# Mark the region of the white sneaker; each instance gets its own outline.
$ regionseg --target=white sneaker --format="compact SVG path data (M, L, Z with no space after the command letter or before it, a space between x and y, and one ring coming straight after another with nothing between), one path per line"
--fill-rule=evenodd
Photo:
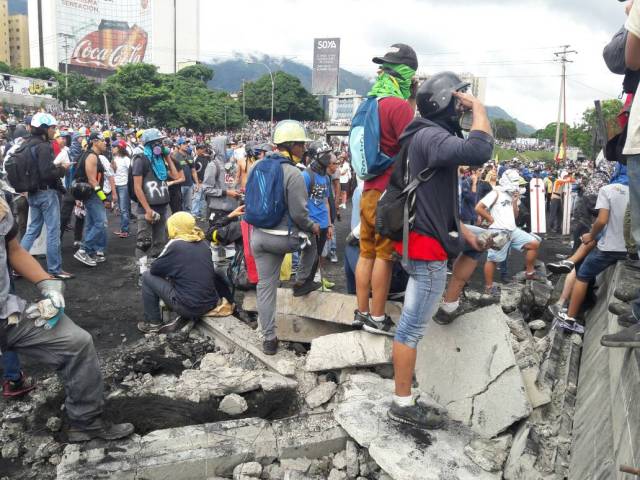
M97 265L96 261L83 250L79 250L74 254L74 258L84 264L90 267L94 267Z
M347 208L346 204L342 203L344 204L340 204L339 207L341 209L345 209Z

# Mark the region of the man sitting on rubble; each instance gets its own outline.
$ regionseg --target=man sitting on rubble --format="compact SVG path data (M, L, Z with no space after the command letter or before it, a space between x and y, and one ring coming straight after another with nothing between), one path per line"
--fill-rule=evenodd
M188 320L200 317L218 305L219 296L216 289L216 277L211 250L205 239L205 233L196 225L195 218L188 212L176 212L167 219L167 232L170 240L160 255L152 264L149 270L144 272L142 278L142 293L145 321L138 323L138 329L144 333L167 333L175 331L185 325ZM162 299L166 306L178 315L174 321L163 325L159 300Z
M76 325L64 312L65 302L63 294L64 283L51 277L40 265L17 241L17 226L6 202L0 198L0 348L4 351L10 350L44 363L57 371L63 382L66 394L65 410L70 422L68 436L69 442L79 442L99 438L106 440L114 440L126 437L133 433L134 427L130 423L110 424L102 420L103 406L103 382L96 352L90 334ZM36 304L27 305L25 300L9 293L9 267L36 286L44 298ZM14 388L20 388L23 377L15 382Z

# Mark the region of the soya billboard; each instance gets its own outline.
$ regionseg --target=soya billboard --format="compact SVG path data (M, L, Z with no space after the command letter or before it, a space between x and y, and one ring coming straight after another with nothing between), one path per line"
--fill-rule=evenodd
M59 50L60 68L63 69L68 57L68 69L94 77L103 78L114 72L121 65L151 60L146 56L150 50L151 10L150 0L58 0L58 32L61 37L58 42Z

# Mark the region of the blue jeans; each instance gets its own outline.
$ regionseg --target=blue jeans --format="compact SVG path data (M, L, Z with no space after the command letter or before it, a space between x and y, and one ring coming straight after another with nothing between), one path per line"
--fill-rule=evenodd
M199 190L194 192L192 200L191 209L191 214L196 217L200 217L204 206L204 200L203 191L201 187Z
M120 212L120 231L129 233L129 224L131 212L131 202L129 196L128 185L124 185L122 186L116 186L116 189L118 197L118 205Z
M409 279L405 293L403 310L396 330L395 341L415 349L422 338L428 322L436 311L445 288L447 274L446 261L427 261L409 260L407 271Z
M602 272L612 265L616 265L617 261L622 261L628 256L626 251L623 252L601 251L597 247L590 252L576 272L576 278L579 280L587 283L594 279Z
M182 205L183 211L187 212L191 212L192 206L192 201L194 188L193 184L189 186L181 186L182 198Z
M629 192L631 220L631 233L639 253L640 253L640 154L628 157L627 164L627 170L629 181Z
M86 253L92 256L99 252L104 252L106 248L107 237L106 232L107 220L105 207L100 199L96 195L92 195L84 204L86 210L84 238L83 247Z
M21 369L19 359L17 353L13 351L2 351L3 380L18 381L21 377Z
M46 225L47 239L47 250L46 254L47 262L47 269L50 274L57 274L61 272L60 229L60 204L58 191L50 189L48 190L40 190L27 196L31 215L31 220L27 228L25 235L21 241L21 245L25 250L29 251L35 241L40 235L43 225Z

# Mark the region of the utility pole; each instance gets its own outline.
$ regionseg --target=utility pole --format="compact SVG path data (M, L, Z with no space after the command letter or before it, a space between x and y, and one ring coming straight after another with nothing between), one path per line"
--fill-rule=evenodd
M560 122L564 110L563 135L564 156L566 160L567 137L566 116L566 64L573 62L567 58L569 54L577 54L578 52L574 50L569 50L570 45L561 46L563 50L559 52L554 52L557 61L561 62L562 66L561 85L560 91L555 142L555 158L557 162L560 149Z
M69 109L68 100L68 75L69 53L69 39L75 39L74 35L65 33L58 33L59 36L64 39L65 59L65 109Z

